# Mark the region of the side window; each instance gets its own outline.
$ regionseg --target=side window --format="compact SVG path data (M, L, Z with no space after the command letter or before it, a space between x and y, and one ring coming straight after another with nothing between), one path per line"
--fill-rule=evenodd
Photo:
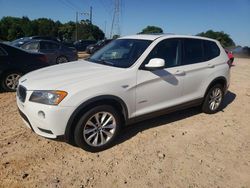
M55 43L50 42L46 42L42 41L40 45L40 49L43 50L54 50L59 48L59 45Z
M203 60L203 45L202 40L196 39L186 39L182 40L184 41L183 58L182 65L187 65L202 62Z
M3 49L0 47L0 56L6 56L7 54L7 52Z
M49 48L54 50L59 48L59 45L55 43L49 43Z
M149 54L147 58L145 60L143 64L145 65L146 64L150 61L150 59L156 58L160 58L165 60L166 68L178 66L180 61L180 57L181 43L179 39L167 39L158 43L154 48Z
M203 41L204 47L204 57L205 61L208 61L214 58L219 56L220 54L220 50L215 42L206 40Z
M34 50L37 50L39 46L39 43L37 42L32 42L25 44L21 47L26 50L32 50L30 51Z

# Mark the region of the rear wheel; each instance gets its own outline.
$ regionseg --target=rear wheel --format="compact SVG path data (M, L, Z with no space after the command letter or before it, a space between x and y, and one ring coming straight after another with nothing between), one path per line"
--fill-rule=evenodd
M121 124L121 120L120 116L117 112L112 106L106 105L100 105L102 106L97 106L84 113L78 122L74 132L75 141L77 145L83 149L88 151L95 152L101 151L111 146L113 142L117 136L120 130Z
M20 72L8 72L10 73L6 73L3 77L1 81L1 85L3 90L5 91L9 91L12 92L16 91L18 83L18 81L22 75Z
M59 64L68 62L68 59L66 57L62 56L61 56L56 59L56 63Z
M222 105L223 97L224 96L223 87L221 84L217 84L210 88L205 97L205 99L202 106L202 111L206 113L211 114L215 113L219 111Z

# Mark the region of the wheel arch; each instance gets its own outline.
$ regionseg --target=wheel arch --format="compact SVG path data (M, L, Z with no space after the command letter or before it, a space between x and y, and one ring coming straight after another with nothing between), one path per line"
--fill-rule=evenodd
M77 107L71 115L67 123L67 124L64 135L66 141L72 144L74 144L74 130L76 126L78 120L80 119L81 115L90 109L95 106L102 105L104 104L113 106L114 108L118 110L118 111L121 116L123 124L127 121L128 117L128 110L127 106L124 101L120 98L116 96L110 95L101 95L103 96L98 96L88 100L83 103Z
M203 98L205 98L206 95L210 88L214 86L216 84L221 84L223 87L223 91L224 93L227 89L227 79L223 76L219 76L221 77L218 77L212 80L208 86L205 93Z

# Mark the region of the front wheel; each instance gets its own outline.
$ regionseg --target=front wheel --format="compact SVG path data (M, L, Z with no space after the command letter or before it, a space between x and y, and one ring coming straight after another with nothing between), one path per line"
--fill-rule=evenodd
M75 129L74 134L75 141L78 146L85 150L92 152L96 152L101 151L111 146L113 142L117 136L120 130L121 124L121 120L120 116L117 112L112 106L106 105L100 105L102 106L97 106L84 113L78 122Z
M202 111L208 114L212 114L218 112L220 109L221 108L224 94L222 85L218 84L217 84L210 88L205 97L202 107Z

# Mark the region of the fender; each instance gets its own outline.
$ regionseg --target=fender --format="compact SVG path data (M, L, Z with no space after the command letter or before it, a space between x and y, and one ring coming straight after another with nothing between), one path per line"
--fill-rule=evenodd
M108 102L115 102L115 103L120 105L122 109L122 114L125 121L126 122L128 118L128 111L127 106L124 101L120 98L116 96L110 95L102 95L90 99L84 102L74 110L67 123L66 129L64 135L64 139L68 142L72 142L73 136L72 130L73 131L76 124L77 119L81 112L83 112L92 106L99 102L107 101Z
M225 77L221 76L219 77L218 77L211 81L207 88L206 89L206 93L205 91L203 99L205 97L209 89L216 83L222 83L224 88L223 89L224 94L226 94L227 86L227 81Z

